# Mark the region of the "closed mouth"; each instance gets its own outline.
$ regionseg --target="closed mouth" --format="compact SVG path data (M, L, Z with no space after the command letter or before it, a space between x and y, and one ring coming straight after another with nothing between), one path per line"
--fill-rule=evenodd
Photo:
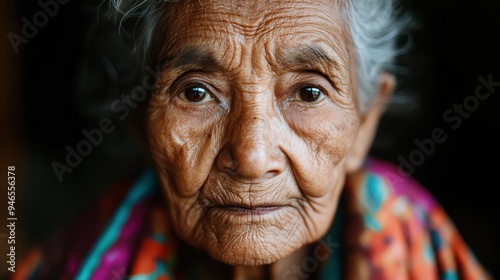
M223 211L236 215L261 215L276 211L283 207L284 206L272 205L251 205L253 206L245 205L223 205L221 206L215 206L211 207L215 210L215 209Z

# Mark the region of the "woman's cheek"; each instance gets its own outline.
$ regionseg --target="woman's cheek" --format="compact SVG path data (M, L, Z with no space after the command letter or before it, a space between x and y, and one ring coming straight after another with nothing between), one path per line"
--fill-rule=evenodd
M354 138L358 127L353 113L344 113L338 112L342 109L327 103L325 106L305 111L300 114L290 114L288 119L291 130L292 139L288 143L289 149L288 154L295 173L296 180L304 193L309 196L318 198L323 196L330 192L333 184L335 184L338 176L345 176L339 170Z
M156 124L151 127L161 131L152 133L157 136L154 136L153 141L156 148L156 153L163 157L169 170L163 170L171 175L174 184L182 196L192 196L201 188L206 179L209 175L218 152L221 138L219 135L223 129L220 119L214 117L210 118L206 118L202 121L197 118L193 118L188 115L165 110L162 118L155 120Z

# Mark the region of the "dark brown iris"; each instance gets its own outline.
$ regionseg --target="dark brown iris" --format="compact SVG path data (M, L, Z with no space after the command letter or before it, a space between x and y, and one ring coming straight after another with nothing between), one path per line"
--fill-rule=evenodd
M321 96L322 95L322 91L320 89L313 87L303 87L305 88L301 88L299 93L300 99L306 102L314 102L318 100Z
M187 100L191 102L200 102L204 100L207 96L208 93L207 92L204 88L200 87L189 87L191 88L187 88L184 93Z

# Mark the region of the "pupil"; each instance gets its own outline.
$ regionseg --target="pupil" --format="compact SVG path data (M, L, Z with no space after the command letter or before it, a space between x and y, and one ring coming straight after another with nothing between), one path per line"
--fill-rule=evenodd
M199 87L194 87L187 89L185 94L187 99L192 102L198 102L202 101L205 97L206 96L206 92L203 88Z
M307 88L302 88L300 91L300 98L304 101L309 102L313 102L319 99L321 92L318 88L310 87L305 87Z

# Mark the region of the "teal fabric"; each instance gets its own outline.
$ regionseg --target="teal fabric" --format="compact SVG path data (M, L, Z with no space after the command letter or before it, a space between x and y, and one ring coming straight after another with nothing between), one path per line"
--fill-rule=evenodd
M343 272L342 269L343 264L342 259L343 255L342 254L342 230L344 222L346 209L345 197L342 195L339 201L339 205L336 212L333 223L329 231L326 236L321 240L326 243L328 242L337 244L338 246L335 247L324 264L322 270L320 274L320 279L325 280L335 280L342 279Z
M156 176L153 170L146 170L140 177L133 186L115 213L110 223L107 227L98 241L84 261L75 279L78 280L87 280L91 279L92 274L99 264L102 256L106 251L110 245L114 243L122 230L122 228L130 214L133 206L140 200L154 191L156 184Z

